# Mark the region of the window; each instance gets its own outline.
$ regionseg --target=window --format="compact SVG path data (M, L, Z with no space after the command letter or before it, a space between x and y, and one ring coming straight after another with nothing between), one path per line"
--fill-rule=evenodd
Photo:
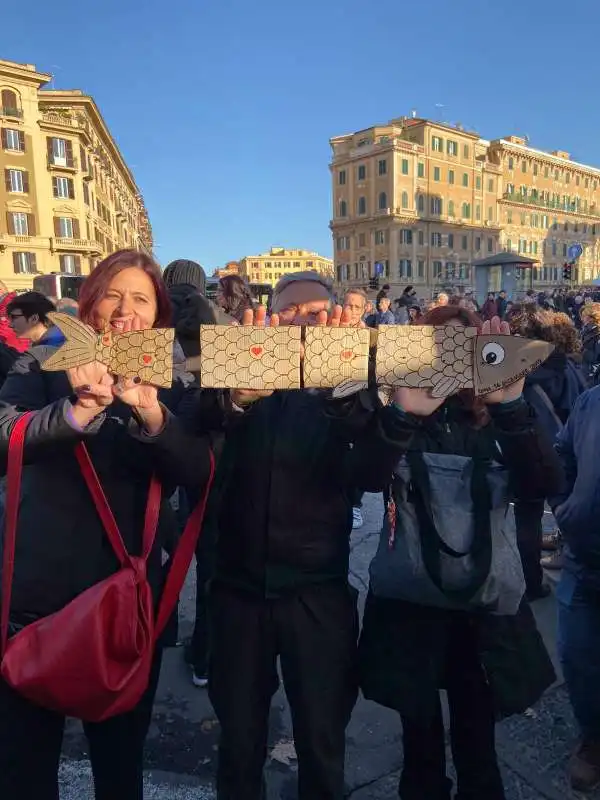
M491 222L493 221L493 207L488 207L487 212L487 220Z
M433 269L433 275L434 279L440 280L442 276L442 262L440 261L433 261L432 267Z
M455 215L454 201L450 200L449 202L448 200L448 216L450 217L454 217Z
M494 182L493 178L489 178L491 179L488 179L488 191L490 192L494 192Z
M446 280L453 280L455 276L455 262L446 262L445 267L445 272Z
M431 197L431 214L436 215L441 215L443 206L442 199L438 197Z
M469 178L468 173L463 173L462 182L463 187L468 187L469 185Z
M12 129L2 128L2 145L3 149L15 152L25 152L25 140L23 131Z
M60 238L74 238L73 231L73 219L66 217L55 217L54 224L55 235Z
M80 256L70 254L60 255L60 272L68 274L81 274L81 268L80 263L81 261Z
M482 181L481 176L477 175L475 180L476 188L477 191L480 191L482 187Z
M401 207L404 209L408 208L408 193L406 192L402 192L401 199Z
M537 176L538 174L538 165L539 164L535 163L533 165L533 172L534 176Z
M476 221L480 221L481 219L481 206L478 204L476 204L475 209L475 217Z
M437 232L432 232L431 235L431 245L434 247L442 247L442 234Z
M75 167L72 142L61 138L51 137L47 137L48 162L52 165L66 167Z
M424 231L419 229L418 234L418 242L419 246L424 246Z
M487 249L488 253L493 253L494 251L494 241L492 238L488 238L487 241Z
M465 252L468 248L468 237L464 234L461 238L461 249Z
M377 230L379 231L375 231L375 244L378 245L382 245L386 243L386 240L385 231Z
M419 194L417 200L417 202L418 212L423 213L425 209L425 197L423 194Z
M458 156L458 145L457 141L447 140L447 154L451 156Z
M474 243L475 247L475 251L478 252L481 250L481 238L479 237L475 237Z
M387 161L384 159L378 161L378 172L379 176L383 176L387 174Z
M1 91L0 100L0 110L2 114L6 116L21 117L23 112L19 110L19 104L17 95L14 91L5 89Z
M365 215L366 213L366 197L362 196L358 198L358 204L357 206L359 215Z
M82 187L83 193L83 197L85 204L89 206L90 204L89 190L88 183L84 182Z
M434 167L434 171L433 180L437 182L439 182L440 181L441 173L440 167Z
M36 273L36 257L34 253L24 252L13 252L13 265L15 274L32 273Z
M407 159L402 159L401 166L401 171L403 175L408 175L409 173L409 163Z
M25 170L11 169L5 169L5 184L7 192L29 193L29 185L28 174Z
M462 217L466 219L470 219L471 217L471 205L468 203L463 203L462 206Z
M364 181L366 178L366 165L359 165L357 171L357 180L360 181Z
M506 186L506 193L510 195L514 194L515 190L515 186L511 183L507 183Z
M452 185L455 183L455 174L454 170L448 170L448 183Z
M425 263L423 260L419 260L417 264L417 276L420 278L424 278L425 270Z
M525 160L524 159L521 163L521 172L525 174L527 171L527 164Z
M7 216L8 220L8 230L10 234L14 234L24 236L30 235L29 215L21 212L9 212Z
M537 255L538 251L538 243L539 242L535 241L533 243L533 254L536 255Z
M342 217L346 217L347 215L347 204L345 200L340 200L339 203L339 216ZM84 200L85 198L85 189L87 185L88 184L84 184Z
M508 169L512 171L513 169L514 171L514 159L511 157L509 157L508 162Z
M359 247L365 247L366 245L366 234L362 233L360 233L358 237L358 241Z
M383 210L387 209L388 205L387 200L387 195L384 191L379 193L378 202L378 206L379 210Z
M507 224L512 224L513 221L512 210L507 210L506 214L506 218Z
M454 245L454 234L450 233L449 235L448 233L448 238L447 243L449 248L453 249Z
M346 172L345 170L341 170L338 174L338 181L339 185L346 185Z
M469 157L469 147L466 143L463 147L463 157L466 159L470 158Z
M75 196L73 180L65 177L53 176L52 180L53 188L53 195L55 198L68 199L74 199Z
M565 257L567 256L567 244L563 244L562 253L564 258Z
M506 242L506 250L508 251L512 251L512 241L511 239L507 239Z
M460 263L458 270L458 276L459 280L463 280L464 281L469 279L469 265L466 263Z
M411 229L401 229L399 232L399 240L400 244L412 245L413 240L413 234Z
M436 152L443 152L443 139L437 136L433 136L431 141L432 145L432 150Z
M399 262L399 278L412 278L412 264L411 260L407 259L401 259Z
M419 178L423 178L425 175L425 166L424 162L418 162L418 171L417 173Z
M350 237L346 237L338 237L336 244L337 250L342 251L350 249Z

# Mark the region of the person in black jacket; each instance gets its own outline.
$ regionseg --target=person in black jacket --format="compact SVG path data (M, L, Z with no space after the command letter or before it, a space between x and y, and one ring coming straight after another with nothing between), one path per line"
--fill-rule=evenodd
M356 488L369 490L372 464L364 456L364 446L378 459L376 447L383 438L378 429L394 411L386 408L375 418L368 395L360 394L346 402L330 400L327 392L306 390L268 392L234 391L222 399L225 442L215 482L221 494L215 574L210 594L211 650L209 657L209 694L221 726L217 788L218 800L260 800L263 796L263 775L271 700L278 684L277 657L292 712L299 771L300 800L343 800L345 732L357 695L356 648L358 629L356 597L348 585L349 541L352 525L352 502ZM282 278L275 289L270 325L339 325L343 309L338 306L331 312L331 289L316 272L300 272ZM203 430L206 412L195 413L192 396L189 407L180 414ZM247 311L242 323L264 324L265 308ZM383 455L391 472L400 445L392 444ZM348 309L341 324L352 326Z
M164 578L161 550L170 550L178 529L167 499L177 484L206 485L210 460L208 444L187 434L158 398L156 388L133 380L114 381L105 366L96 362L64 372L44 372L39 364L52 350L41 345L20 357L0 392L0 468L5 471L10 430L21 412L35 410L25 438L23 479L17 530L17 547L10 614L12 632L64 608L69 602L119 569L119 563L110 546L75 457L74 446L84 441L130 554L139 555L150 479L155 472L164 488L156 540L148 562L148 580L158 601ZM15 800L55 800L58 796L58 770L65 717L31 703L0 678L0 797ZM171 308L157 266L148 255L129 250L116 252L99 264L81 288L80 317L101 332L108 326L117 333L169 325ZM97 800L142 800L142 750L149 726L161 661L161 647L157 647L151 679L146 693L134 710L99 723L83 723L89 744Z
M583 323L583 327L581 331L582 347L582 358L584 373L590 385L597 385L600 380L600 303L595 302L584 305L581 311L581 319Z
M439 690L447 689L450 709L451 744L458 781L457 800L504 800L505 796L495 751L494 728L496 716L523 712L554 680L553 668L528 606L524 601L515 616L497 616L484 608L443 599L443 594L428 591L421 603L406 599L407 584L386 566L405 532L394 508L406 503L406 492L413 505L425 563L425 531L422 523L432 511L419 515L420 503L427 504L427 496L416 499L413 472L410 484L396 474L393 484L394 503L389 511L397 527L383 530L379 548L371 567L371 583L365 611L360 647L361 688L367 698L400 712L403 728L404 765L399 790L401 800L450 800L452 787L446 773L446 744ZM394 425L386 428L388 440L401 444L401 455L435 457L441 482L442 456L500 463L509 473L516 496L538 498L560 485L561 470L551 442L539 432L521 395L522 381L476 401L469 390L449 399L432 397L427 389L398 389L393 396ZM456 307L432 309L423 320L424 324L466 326L481 325L476 315ZM384 485L389 479L387 459L371 457L372 481ZM474 498L475 477L470 477L464 492L453 491L453 503L466 494L481 505L482 497ZM487 324L492 331L506 333L497 319ZM436 552L438 566L446 550Z

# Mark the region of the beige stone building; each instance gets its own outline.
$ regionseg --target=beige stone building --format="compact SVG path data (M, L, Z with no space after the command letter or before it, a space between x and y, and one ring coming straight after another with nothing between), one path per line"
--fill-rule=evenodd
M562 270L570 243L580 242L585 250L574 272L574 281L588 281L599 275L600 193L600 170L573 162L564 150L548 153L528 147L526 140L513 136L488 142L467 130L413 117L402 117L383 125L331 139L333 216L331 226L334 242L336 283L341 286L366 286L375 274L396 289L412 283L424 293L446 286L471 287L474 279L472 262L506 249L527 255L540 261L531 275L534 287L544 288L562 285ZM522 284L530 283L523 273Z
M239 262L240 272L251 283L262 283L274 286L281 277L288 273L307 270L314 270L330 279L334 278L333 261L314 252L298 249L287 249L279 247L272 247L269 252L254 256L246 256Z
M133 247L152 252L152 234L146 210L139 189L93 99L77 90L61 91L44 89L51 76L39 72L31 65L0 61L0 244L0 280L10 289L29 288L36 273L86 274L107 254L123 247Z

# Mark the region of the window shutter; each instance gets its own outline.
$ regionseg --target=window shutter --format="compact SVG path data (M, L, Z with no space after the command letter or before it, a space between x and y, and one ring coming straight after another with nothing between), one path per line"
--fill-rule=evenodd
M84 145L80 145L80 153L81 169L83 172L87 172L87 161L86 152L83 146Z
M9 169L5 169L5 187L7 192L11 192L11 186L10 171Z
M19 147L22 152L26 152L25 141L25 136L24 132L19 130L18 133L19 143Z
M29 235L33 236L37 236L36 227L36 222L34 214L28 214L27 217L28 227L28 231Z
M29 256L29 261L30 271L35 273L36 271L37 273L37 267L36 254L34 253L30 253Z
M60 220L58 217L54 217L53 220L54 229L54 233L55 237L60 237L61 230L60 229Z
M74 183L72 179L68 179L68 194L70 199L75 199Z
M24 171L23 171L22 175L23 183L23 189L24 193L29 193L29 177L28 172Z
M67 167L74 167L73 147L73 143L69 140L65 140Z
M18 257L18 253L17 252L13 252L13 264L14 272L18 274L20 273Z
M17 99L16 95L13 91L9 90L3 90L1 94L1 105L5 111L11 110L16 110L17 104Z
M54 197L58 197L58 181L57 177L53 176L52 179L53 195Z
M79 220L75 219L72 220L73 230L73 238L78 239L80 238L80 227Z
M14 226L14 218L12 212L6 212L7 226L7 230L10 235L14 235L15 231Z
M81 273L81 257L77 255L74 260L75 262L75 274L80 275Z
M47 154L49 162L52 162L53 158L53 138L51 137L47 137Z
M7 130L3 127L1 130L1 142L2 148L7 148Z

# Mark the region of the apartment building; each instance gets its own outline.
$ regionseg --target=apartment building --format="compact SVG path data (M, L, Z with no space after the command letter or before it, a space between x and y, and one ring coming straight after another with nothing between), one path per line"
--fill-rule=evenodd
M600 170L573 162L564 150L548 153L530 148L523 138L512 136L491 141L458 127L413 117L396 118L387 124L331 139L333 216L330 225L334 241L336 283L342 286L364 286L375 275L397 288L410 283L429 291L445 287L471 287L473 280L472 262L507 249L539 260L533 271L533 285L542 288L560 284L569 245L579 241L585 250L574 274L575 280L589 280L598 274L600 259L598 240L600 217L598 186Z
M314 270L333 281L334 275L333 261L314 252L298 249L289 249L278 247L272 247L269 252L253 256L246 256L239 263L240 274L244 275L249 282L275 285L280 278L291 272Z
M85 275L107 254L124 246L152 252L152 232L143 200L132 174L93 99L78 90L44 90L51 76L37 71L34 65L0 61L0 170L3 177L0 184L0 280L10 289L30 288L35 274L58 272Z

